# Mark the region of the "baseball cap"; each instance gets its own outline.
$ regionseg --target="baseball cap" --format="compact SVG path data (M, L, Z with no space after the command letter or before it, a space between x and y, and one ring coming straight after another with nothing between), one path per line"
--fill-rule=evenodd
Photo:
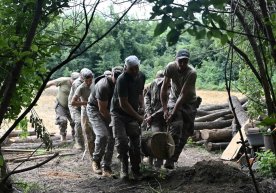
M130 66L139 66L140 64L140 60L136 57L138 56L132 55L130 56L128 56L125 60L125 65Z
M83 68L80 73L82 78L84 79L88 79L93 77L93 75L92 71L86 68Z
M182 49L178 51L176 55L177 60L178 59L182 59L185 58L189 59L190 55L189 51L186 49Z
M112 72L114 73L114 77L117 79L119 75L123 72L123 67L119 66L115 66L117 67L112 68Z

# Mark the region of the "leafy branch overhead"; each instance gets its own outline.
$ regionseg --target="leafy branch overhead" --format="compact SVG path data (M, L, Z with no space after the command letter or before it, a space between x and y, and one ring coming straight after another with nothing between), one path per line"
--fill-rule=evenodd
M172 0L163 1L161 0L149 0L149 2L154 3L153 12L150 19L161 18L161 22L156 26L154 34L157 36L165 32L169 28L167 36L167 40L170 46L171 45L175 44L178 40L181 34L187 32L192 35L200 39L205 37L212 38L210 37L220 38L222 44L227 43L228 39L234 34L229 30L227 30L227 25L224 19L225 14L229 14L229 6L226 6L226 0L208 1L188 1L187 5L185 4L177 4Z
M275 1L265 0L252 1L248 0L235 1L217 0L194 0L182 1L166 0L147 0L153 4L151 19L161 20L157 25L154 34L157 36L165 32L169 46L176 44L184 33L188 33L198 39L211 38L220 40L221 45L228 44L235 52L234 58L234 63L243 63L244 69L249 69L248 77L242 77L244 83L244 88L249 88L249 84L254 83L254 88L260 88L255 90L247 90L245 94L252 98L254 102L261 101L261 97L256 100L256 90L262 91L262 95L265 100L268 116L276 113L275 75L276 51L276 40L275 36L276 28L275 18L276 16L275 7L276 9ZM225 75L231 77L231 70ZM252 76L253 82L248 80ZM245 70L241 69L243 74Z

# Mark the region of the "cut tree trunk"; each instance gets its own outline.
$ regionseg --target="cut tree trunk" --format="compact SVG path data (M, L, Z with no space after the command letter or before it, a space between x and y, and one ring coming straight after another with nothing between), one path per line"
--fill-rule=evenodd
M194 128L195 130L210 129L220 129L231 126L232 122L232 120L226 120L224 121L205 122L195 122L194 124Z
M235 110L236 115L237 113L237 118L240 125L241 126L243 126L247 121L249 119L248 115L243 108L241 103L237 97L236 96L232 96L231 99L232 99L233 107ZM230 109L231 107L229 103Z
M229 142L217 142L219 143L207 142L209 143L205 143L205 148L207 151L222 150L226 148L228 146Z
M216 113L208 115L201 117L195 119L195 122L201 122L210 121L214 121L214 120L229 114L232 112L229 110L225 110L217 113Z
M207 141L210 142L221 142L221 141L225 142L229 142L231 140L232 136L232 130L228 128L224 129L211 129L213 130L205 129L200 131L202 139Z
M225 109L229 107L229 103L223 103L225 104L215 105L201 105L199 109L197 110L210 111L222 109ZM243 104L247 102L247 98L243 98L240 100L241 104Z
M232 99L233 107L236 113L238 121L238 126L241 126L241 132L244 139L245 141L247 138L245 134L244 127L249 121L249 118L247 114L243 108L238 98L234 96L232 96L231 99ZM236 133L227 147L223 153L221 157L221 159L226 160L231 160L235 159L242 145L239 143L237 142L240 142L241 138L239 133ZM230 109L231 107L229 103Z
M194 130L193 136L191 137L193 141L198 141L202 140L200 130Z

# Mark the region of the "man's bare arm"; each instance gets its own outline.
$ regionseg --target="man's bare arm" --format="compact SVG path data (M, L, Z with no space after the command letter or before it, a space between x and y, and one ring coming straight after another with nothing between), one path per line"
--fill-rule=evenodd
M144 122L143 121L143 116L141 116L134 110L130 104L129 105L128 98L126 97L119 97L119 99L120 107L128 114L133 117L140 123Z
M75 95L72 99L71 104L73 106L77 106L78 107L83 105L87 105L87 101L81 101L79 96Z
M174 108L172 112L172 115L174 115L177 111L187 100L189 96L190 92L194 92L191 90L194 89L197 75L195 74L197 73L193 73L189 76L188 80L183 86L181 90L181 91L180 95L177 100Z
M108 106L108 101L102 101L97 99L99 110L102 116L103 116L106 121L110 122L111 120L110 111L109 113Z

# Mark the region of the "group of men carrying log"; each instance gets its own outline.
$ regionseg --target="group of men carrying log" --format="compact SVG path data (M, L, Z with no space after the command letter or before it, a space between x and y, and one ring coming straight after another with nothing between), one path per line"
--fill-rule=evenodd
M158 72L156 78L146 90L144 94L145 76L139 69L140 65L140 60L134 55L128 56L125 60L124 66L118 66L113 68L111 73L106 71L101 77L94 78L92 71L86 68L82 69L79 73L72 73L71 78L61 78L48 82L47 87L54 85L59 87L57 98L56 111L56 124L59 125L61 138L62 140L66 140L67 119L72 127L72 134L75 141L75 148L84 150L88 150L92 161L92 169L97 174L105 176L112 176L111 165L113 152L115 144L117 150L118 158L121 165L120 176L123 180L129 178L129 158L134 179L138 179L142 178L142 174L140 173L141 153L140 143L142 130L141 125L143 122L147 124L147 128L153 132L169 132L174 140L175 148L174 155L165 160L164 167L168 169L174 169L174 163L178 161L179 156L189 136L193 135L194 121L198 104L195 87L196 79L196 71L192 66L188 65L190 54L185 48L177 52L175 60L167 65L163 72ZM154 166L160 168L163 164L163 159L154 159ZM152 163L154 158L150 158L150 163Z

